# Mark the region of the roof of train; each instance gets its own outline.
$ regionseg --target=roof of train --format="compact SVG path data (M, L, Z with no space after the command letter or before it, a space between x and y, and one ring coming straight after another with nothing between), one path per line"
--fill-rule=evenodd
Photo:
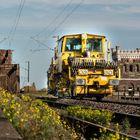
M58 40L60 40L65 37L72 36L79 36L83 34L85 34L89 36L95 36L104 38L106 37L102 35L90 34L86 33L82 33L80 34L76 34L64 35Z

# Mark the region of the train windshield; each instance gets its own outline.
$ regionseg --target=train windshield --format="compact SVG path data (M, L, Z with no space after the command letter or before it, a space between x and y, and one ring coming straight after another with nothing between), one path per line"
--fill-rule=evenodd
M89 51L94 52L102 52L102 39L89 38L87 39L87 43L86 47Z
M67 38L66 40L66 44L65 51L77 51L75 52L79 51L77 52L81 51L81 46L82 48L81 42L81 38Z

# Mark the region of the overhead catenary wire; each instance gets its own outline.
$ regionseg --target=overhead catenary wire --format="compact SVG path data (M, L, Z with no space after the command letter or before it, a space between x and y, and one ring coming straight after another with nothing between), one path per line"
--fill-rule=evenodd
M43 46L47 47L49 50L53 51L55 50L51 48L44 43L39 40L35 39L36 38L31 37L31 39L37 42L37 43L42 45Z
M61 15L62 17L62 15L68 7L70 7L71 4L73 0L70 0L66 6L62 9L63 10L59 12L61 13L58 13L54 19L40 32L34 36L31 37L31 39L35 41L40 45L46 47L50 50L54 51L55 50L49 47L44 43L37 39L38 36L39 38L39 34L40 35L49 29L57 20ZM35 50L31 50L29 51L36 52L41 50L45 50L43 49L37 49Z
M21 66L20 67L20 68L26 71L28 71L28 69Z
M16 24L19 13L19 11L20 11L23 0L20 0L20 2L16 15L13 26L12 27L9 33L8 37L12 34Z
M18 25L20 20L22 11L25 4L25 0L21 0L19 6L15 20L14 24L12 28L9 33L8 37L9 39L9 46L11 46L11 42L13 41L17 28Z
M81 0L71 11L71 12L67 14L61 22L50 32L46 39L50 37L61 25L62 27L62 23L63 25L65 21L78 9L84 1L85 0Z
M28 69L20 65L20 68L26 71L28 70ZM13 63L17 64L19 62L13 61Z
M31 49L30 51L33 52L44 51L45 50L45 51L49 49Z
M44 26L44 30L43 28L42 31L35 35L35 36L32 38L37 37L48 30L57 20L61 15L62 17L62 15L68 7L70 7L71 4L73 0L70 0L66 6L61 10L49 24L45 27Z
M63 23L72 15L74 11L78 9L84 1L85 0L81 0L71 11L71 12L67 14L61 22L51 31L51 34L50 32L46 39L50 37L60 26L62 26ZM38 44L42 44L41 45L46 47L50 50L54 51L55 50L49 47L44 43L39 40L35 39L35 37L31 37L31 39L32 39L38 43ZM37 34L36 36L37 38L39 34ZM70 3L73 1L71 0L69 3ZM41 33L41 32L40 31L40 33Z
M21 76L20 77L22 80L22 85L21 83L22 87L24 87L25 83L27 83L27 77Z
M1 41L0 39L0 43L5 42L3 41L7 40L6 36L5 39L4 37Z

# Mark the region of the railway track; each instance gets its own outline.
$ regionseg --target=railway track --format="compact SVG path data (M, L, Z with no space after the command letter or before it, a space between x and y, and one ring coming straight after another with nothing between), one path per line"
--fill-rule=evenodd
M60 99L56 101L59 103L65 103L73 105L80 105L86 107L90 107L94 108L99 109L109 110L115 112L113 111L124 113L131 114L140 115L140 108L139 104L135 103L135 104L124 103L123 101L123 103L119 102L119 103L115 101L102 101L98 102L94 100L84 100L86 99L82 100L68 99Z
M134 134L133 135L129 135L121 132L119 132L120 135L131 139L133 140L137 140L140 139L140 116L138 115L127 114L127 113L114 112L114 114L115 118L112 121L115 123L120 123L126 118L128 118L130 122L131 126L131 128L134 132ZM71 123L77 124L75 123L79 122L77 123L83 126L87 126L85 127L84 128L84 137L88 136L89 138L90 136L90 132L96 132L98 138L100 134L99 133L99 129L102 128L106 128L107 131L108 132L115 133L117 132L113 129L109 128L107 128L104 126L103 126L90 122L80 119L74 117L66 116L61 116L64 118L68 120L69 120L70 124ZM50 106L58 108L65 108L69 106L73 106L71 104L63 103L52 101L44 101L47 102Z
M120 132L118 132L112 129L105 127L101 125L100 125L87 121L73 117L67 116L63 116L61 117L65 119L64 120L69 122L69 125L70 123L72 127L73 125L76 130L78 129L78 132L82 132L83 135L86 140L87 138L87 140L93 137L94 135L94 138L99 138L101 136L100 129L106 129L106 133L114 133L112 134L118 133L119 135L125 137L123 138L127 138L131 140L139 140L139 138L134 136L130 135ZM80 128L78 127L77 129L77 124L79 125L80 123Z
M106 97L102 100L101 101L97 101L95 98L83 97L84 98L78 97L73 100L88 101L99 102L102 103L100 102L105 103L111 103L123 105L130 105L139 106L140 108L140 97L139 100L130 100L118 98L117 96L109 96L111 97ZM70 99L71 101L71 97L59 97L61 98L57 97L59 98L54 97L56 98L50 97L52 98L48 97L35 97L35 98L43 100L53 100L66 99Z
M117 118L120 118L117 120L121 120L119 119L122 118L127 117L131 119L129 120L134 120L132 119L137 120L138 120L138 123L137 123L140 127L140 115L135 114L131 114L123 112L116 112L116 110L115 110L111 112L114 112L115 116L117 116ZM54 107L61 108L65 107L65 108L69 106L74 106L78 104L72 104L64 103L60 102L62 103L58 102L49 100L45 100L43 101L49 103L47 104ZM92 107L83 106L86 108L90 108ZM98 109L96 107L92 109Z
M137 102L133 101L134 102L130 101L123 101L113 100L109 98L107 99L105 99L101 101L97 101L94 99L88 98L78 99L62 98L56 98L40 97L36 97L37 99L46 100L51 100L55 101L59 103L64 103L73 105L77 105L90 107L97 109L101 109L113 111L113 113L115 109L115 112L127 113L128 114L140 115L140 104L137 100Z
M96 100L86 99L79 100L71 99L66 99L60 98L62 99L56 98L39 97L35 97L42 100L50 105L50 106L61 109L66 107L71 106L79 105L84 107L85 108L89 108L97 109L102 110L100 109L106 110L110 110L110 111L114 112L115 117L116 118L112 120L117 123L121 123L124 119L124 118L128 118L130 122L131 126L133 132L134 129L134 132L132 136L130 133L130 135L119 132L121 136L124 136L129 138L133 140L133 139L136 140L140 139L140 104L135 102L136 103L131 102L125 103L124 101L123 103L110 100L104 100L101 102L97 102ZM98 134L100 128L102 128L105 126L101 126L97 125L97 126L90 122L76 118L68 116L62 116L62 118L69 120L70 120L69 122L73 124L73 123L80 122L78 123L83 125L82 126L86 126L86 128L84 128L84 136L86 137L87 133L89 137L89 135L91 131L88 130L93 130L93 127L95 130L91 132L95 132L94 131ZM106 128L107 131L112 133L116 133L116 131L114 129ZM88 124L83 124L86 123ZM83 131L83 128L82 129Z
M127 105L129 105L140 106L140 99L138 100L129 100L125 99L127 100L123 99L119 99L111 97L108 97L98 102L109 103L119 104L124 105L122 104ZM96 99L86 98L81 99L84 100L95 101L96 103Z

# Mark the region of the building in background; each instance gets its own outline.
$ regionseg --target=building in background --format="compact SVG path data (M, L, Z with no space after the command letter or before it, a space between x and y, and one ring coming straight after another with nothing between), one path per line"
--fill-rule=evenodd
M31 84L33 85L25 86L21 89L22 91L21 92L27 93L36 92L37 90L36 91L36 86L34 82Z
M122 90L126 91L130 94L134 94L134 93L136 94L140 92L140 48L135 49L131 50L123 50L118 46L115 47L117 48L112 48L112 59L120 65L121 73L121 78L120 83L118 87L118 90Z
M0 53L0 87L1 87L9 91L14 93L18 93L20 90L20 79L19 64L12 64L12 50L2 50L1 48Z

